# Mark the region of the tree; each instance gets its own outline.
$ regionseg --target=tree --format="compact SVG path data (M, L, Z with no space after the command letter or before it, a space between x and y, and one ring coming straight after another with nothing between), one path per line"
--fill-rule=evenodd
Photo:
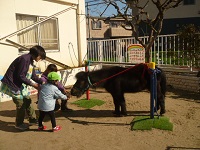
M199 65L200 57L200 27L195 27L195 25L193 24L189 24L184 26L183 26L178 30L177 35L179 35L179 43L177 48L180 51L182 51L182 57L187 58L187 60L189 63L191 70L192 68L192 66L197 66Z
M127 30L132 30L132 34L139 43L145 48L146 52L146 58L147 62L150 62L150 51L153 44L155 40L161 32L163 23L164 15L165 14L167 10L178 7L179 5L183 0L103 0L107 6L105 9L107 9L110 5L114 7L117 11L117 14L114 14L114 17L120 16L120 17L124 18L126 24L121 26ZM139 37L139 29L142 24L144 24L148 27L149 31L147 37L148 35L148 40L144 42ZM153 15L148 12L148 7L153 5L156 12L155 16L151 16ZM126 28L127 26L125 25L128 25L132 28ZM100 16L106 11L104 10Z

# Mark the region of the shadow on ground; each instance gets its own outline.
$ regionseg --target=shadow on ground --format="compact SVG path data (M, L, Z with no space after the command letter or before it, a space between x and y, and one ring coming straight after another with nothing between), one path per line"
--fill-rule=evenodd
M166 95L169 97L176 99L180 98L185 99L188 101L193 100L198 103L200 103L200 93L197 93L183 90L175 89L172 87L168 87ZM173 95L170 94L169 96L168 93L173 93Z
M173 146L169 146L165 149L168 150L200 150L200 148L196 148L188 147L179 147Z
M130 125L130 123L109 122L98 122L85 121L85 118L100 118L113 117L118 118L120 117L115 117L112 110L99 110L85 109L83 110L75 110L66 112L58 111L55 113L56 119L58 119L62 117L64 117L69 120L73 123L85 125L93 124L112 125ZM0 120L0 130L8 132L20 132L20 131L14 128L15 123L13 122L7 122ZM140 116L149 115L149 111L128 111L128 115L126 116ZM9 117L15 117L15 110L3 110L5 111L0 111L0 116ZM44 119L44 122L46 122L50 121L50 119L47 115ZM30 131L37 131L37 129L32 130L32 129L27 130ZM39 114L38 110L36 110L36 114L38 115ZM80 119L83 118L84 118L84 120ZM26 117L25 119L27 119ZM49 132L48 130L47 132Z

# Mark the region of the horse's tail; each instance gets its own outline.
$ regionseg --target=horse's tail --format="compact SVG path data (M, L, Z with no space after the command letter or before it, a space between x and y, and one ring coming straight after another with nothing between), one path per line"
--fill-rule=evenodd
M165 101L166 87L166 83L167 85L166 80L166 76L163 70L159 68L160 72L160 74L159 72L157 78L160 83L160 90L162 94L161 96L159 93L159 97L157 103L157 109L159 109L159 105L161 109L160 112L161 115L165 113L166 112L165 107Z
M163 70L159 68L161 72L160 76L161 80L160 84L161 88L161 91L164 96L165 96L167 87L166 75Z

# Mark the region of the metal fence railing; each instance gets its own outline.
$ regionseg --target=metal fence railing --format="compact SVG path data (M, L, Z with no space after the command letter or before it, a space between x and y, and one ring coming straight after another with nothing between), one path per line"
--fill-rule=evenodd
M87 56L89 60L96 62L110 62L123 63L127 63L129 62L127 49L130 44L135 44L139 43L134 39L136 38L124 38L120 39L116 39L96 40L92 40L87 42ZM186 56L182 50L178 49L179 41L179 37L175 34L171 35L161 35L155 40L150 52L151 58L149 59L159 65L164 65L181 66L185 66L189 67L190 63L190 60ZM148 37L139 37L145 42L146 42ZM198 67L200 66L200 62L198 62L192 67ZM193 60L196 61L200 61L198 60Z

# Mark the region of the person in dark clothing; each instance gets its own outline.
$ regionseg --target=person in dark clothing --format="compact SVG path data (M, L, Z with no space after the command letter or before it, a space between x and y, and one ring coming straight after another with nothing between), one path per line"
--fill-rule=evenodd
M11 63L4 76L1 81L2 83L0 89L0 91L12 97L13 101L16 105L16 115L15 128L22 130L25 130L29 128L29 125L25 124L24 125L25 111L27 114L29 119L29 123L32 124L37 124L37 120L36 116L35 111L31 104L30 92L28 90L28 86L31 86L37 89L39 88L38 84L42 84L42 80L37 76L34 70L34 60L37 62L46 58L46 53L43 47L37 45L30 48L29 54L25 54L18 57Z
M41 76L41 80L45 83L47 82L47 75L51 72L57 72L57 70L58 70L56 65L54 64L49 64L46 69ZM67 105L67 101L65 100L61 100L61 105L59 103L57 98L54 111L58 111L60 108L61 107L61 111L72 111L72 109L68 108ZM70 97L70 94L69 93L62 84L61 82L58 82L57 86L58 88L61 92L69 97Z

